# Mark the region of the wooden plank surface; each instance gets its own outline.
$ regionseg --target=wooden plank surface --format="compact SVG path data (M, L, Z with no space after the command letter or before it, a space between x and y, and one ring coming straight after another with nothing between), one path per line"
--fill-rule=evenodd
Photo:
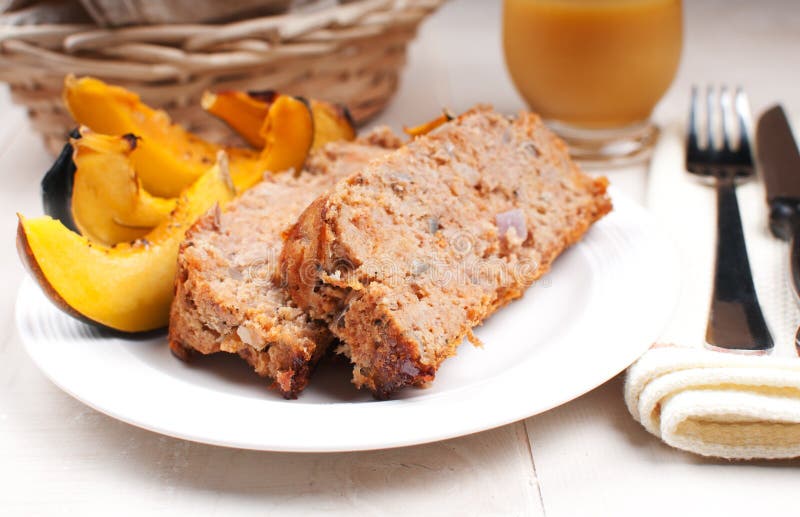
M653 437L631 418L622 400L622 375L571 403L526 421L534 455L544 505L547 517L594 516L624 516L645 515L649 517L695 515L702 510L711 515L740 516L765 515L796 515L795 493L800 461L738 463L704 458L673 449Z

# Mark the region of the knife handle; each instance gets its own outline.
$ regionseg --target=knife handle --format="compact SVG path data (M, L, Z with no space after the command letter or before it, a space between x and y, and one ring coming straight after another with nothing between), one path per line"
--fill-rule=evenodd
M784 240L790 240L796 232L796 229L800 229L800 201L793 199L777 198L770 201L770 209L769 222L772 233L777 237Z

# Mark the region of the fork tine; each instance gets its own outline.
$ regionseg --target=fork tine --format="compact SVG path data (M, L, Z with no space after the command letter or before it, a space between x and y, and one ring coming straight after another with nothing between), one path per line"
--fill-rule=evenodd
M726 85L722 85L720 88L720 107L721 119L723 152L729 152L732 148L732 141L730 131L730 123L729 118L733 111L730 94Z
M737 86L735 97L735 107L739 125L739 146L738 153L745 161L749 162L752 160L751 153L751 149L749 141L750 119L750 111L748 99L741 86Z
M691 89L691 94L690 109L688 129L688 155L690 158L695 155L699 150L698 138L697 134L698 130L697 114L698 94L698 89L696 85L693 85Z
M691 98L687 139L686 170L702 177L715 177L719 179L732 176L737 181L753 176L754 170L751 147L749 103L741 87L704 85L700 86L693 85L691 89ZM701 106L705 100L707 106ZM703 121L704 115L707 120Z
M714 113L716 105L713 85L709 84L706 89L706 149L712 151L716 149L715 126L715 122Z

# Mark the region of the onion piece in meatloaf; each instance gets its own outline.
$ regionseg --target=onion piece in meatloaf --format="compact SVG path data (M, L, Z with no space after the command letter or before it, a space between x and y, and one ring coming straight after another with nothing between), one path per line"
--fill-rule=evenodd
M366 163L401 145L400 140L385 128L352 142L331 143L310 156L304 172L297 177L289 173L270 176L227 206L226 212L212 211L197 221L188 232L179 252L176 294L171 310L169 333L170 347L177 356L187 359L191 351L208 354L224 351L240 355L262 376L272 379L274 387L286 398L294 398L307 385L310 373L333 339L325 324L310 318L292 302L276 280L275 270L282 242L282 234L315 198L333 186L336 181L363 167Z
M506 303L520 297L532 282L548 271L554 259L569 246L579 240L594 222L612 209L605 178L594 179L584 174L569 158L566 145L545 127L537 114L523 113L512 119L484 107L478 107L344 179L308 207L290 231L281 256L281 269L293 300L313 317L325 320L333 334L342 341L339 351L349 356L354 365L353 382L383 399L402 387L431 382L438 367L466 337L475 340L470 330Z

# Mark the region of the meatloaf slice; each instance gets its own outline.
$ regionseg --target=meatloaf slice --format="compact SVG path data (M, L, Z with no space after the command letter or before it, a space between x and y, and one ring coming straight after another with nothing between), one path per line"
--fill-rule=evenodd
M526 288L549 269L554 259L611 209L606 178L590 179L570 160L565 144L548 130L537 115L524 113L512 119L480 106L433 132L370 164L313 202L303 213L289 233L281 257L281 267L293 300L313 317L326 320L332 333L344 343L339 349L354 362L353 382L383 399L402 387L430 382L442 361L453 354L465 337L473 339L471 329L509 301L521 296Z
M401 144L387 129L377 131L357 141L330 144L310 157L305 170L298 178L288 174L272 176L231 203L225 212L213 211L198 220L189 231L179 251L175 298L171 310L169 333L170 347L177 356L186 359L191 351L207 354L223 351L237 354L250 363L259 375L272 379L274 387L285 397L293 398L306 386L312 368L334 339L325 325L310 318L296 306L273 279L281 244L281 233L289 227L308 204L342 178Z

